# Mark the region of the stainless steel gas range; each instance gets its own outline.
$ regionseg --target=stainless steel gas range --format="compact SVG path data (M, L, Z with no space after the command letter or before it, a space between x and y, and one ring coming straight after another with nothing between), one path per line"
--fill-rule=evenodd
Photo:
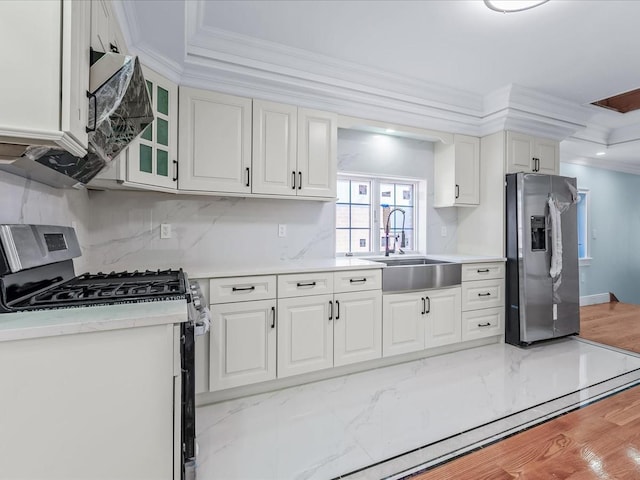
M182 384L180 407L181 414L182 480L195 478L195 331L203 330L210 320L208 310L202 306L198 284L190 282L183 270L165 270L103 273L75 275L73 259L82 255L74 229L69 227L38 225L0 225L0 313L67 308L89 308L93 306L175 300L184 300L187 304L188 319L180 323Z

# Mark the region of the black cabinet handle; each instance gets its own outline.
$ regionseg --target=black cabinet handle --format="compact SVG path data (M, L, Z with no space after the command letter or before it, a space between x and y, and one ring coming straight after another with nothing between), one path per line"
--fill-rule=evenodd
M119 48L115 45L112 43L110 43L109 46L111 52L114 53L120 53Z
M296 190L296 172L294 171L292 171L292 189Z
M491 326L491 323L489 322L481 324L477 324L478 327L486 327Z
M363 278L359 279L350 279L350 283L364 283L368 280L366 278Z
M335 320L339 320L340 314L340 304L338 300L335 301L335 302L337 309L337 313L335 319Z
M332 320L333 316L333 302L331 301L329 301L329 307L330 311L329 316L329 320Z
M272 317L271 329L275 328L275 317L276 319L275 310L275 306L273 306L271 307Z
M239 291L251 291L255 290L255 286L252 286L248 287L232 287L232 291L234 292Z
M428 297L426 297L427 303L427 308L425 313L430 313L430 298Z
M91 100L92 99L94 103L93 107L93 114L94 112L93 121L93 127L90 127L86 126L85 129L86 133L94 132L96 130L97 126L97 115L98 117L97 108L97 99L96 95L88 91L86 93L87 98Z
M178 181L179 175L179 171L178 162L177 160L173 160L173 162L175 166L175 176L173 177L173 181L176 182Z
M457 183L455 186L455 197L456 199L459 198L459 186Z
M480 297L489 296L492 294L489 292L485 293L478 293L479 298Z
M299 173L299 180L298 189L300 190L302 186L302 174L299 170L298 175Z
M299 282L297 283L297 287L311 287L316 286L316 282L314 281L312 282L305 283Z
M423 316L426 312L426 301L424 297L422 299L421 297L423 307L421 313Z
M477 273L487 273L491 270L487 269L477 269Z
M249 187L250 185L250 169L248 166L246 169L247 180L246 181L246 186Z

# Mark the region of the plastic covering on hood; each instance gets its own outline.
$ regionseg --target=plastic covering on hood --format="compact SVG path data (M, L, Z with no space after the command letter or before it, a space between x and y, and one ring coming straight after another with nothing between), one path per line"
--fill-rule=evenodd
M77 157L60 148L55 148L39 146L30 146L24 151L24 156L69 177L74 179L81 183L85 184L97 175L106 165L106 161L102 157L91 151L91 145L89 149L90 151L84 158Z
M108 162L114 158L154 120L153 112L146 85L137 57L126 56L123 66L106 82L93 93L95 100L90 98L89 109L89 119L96 119L95 131L89 132L89 142L93 146L94 152Z

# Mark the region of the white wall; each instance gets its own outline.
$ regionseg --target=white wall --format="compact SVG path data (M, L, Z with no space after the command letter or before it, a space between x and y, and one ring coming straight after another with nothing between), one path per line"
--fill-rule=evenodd
M422 180L426 181L427 205L426 211L420 213L419 222L427 222L426 251L431 254L442 253L455 253L457 246L457 211L456 207L435 209L433 192L434 150L432 142L352 130L338 129L338 172L347 173L357 173L386 176L398 176ZM447 234L444 238L441 234L442 227L446 227Z

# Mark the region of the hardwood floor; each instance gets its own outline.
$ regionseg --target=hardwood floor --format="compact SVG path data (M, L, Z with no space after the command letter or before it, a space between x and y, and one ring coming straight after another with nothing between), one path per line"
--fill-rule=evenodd
M554 479L577 480L600 479L640 480L640 387L635 387L570 413L450 462L412 477L418 480L477 480L528 479L543 480ZM640 306L617 302L581 307L581 337L597 342L640 353Z
M470 480L537 479L541 480L558 479L572 480L605 479L636 480L640 478L640 387L635 387L531 429L436 468L415 476L415 480Z
M580 311L581 317L581 330L580 337L597 342L640 353L640 305L629 304L617 302L608 303L581 307Z

